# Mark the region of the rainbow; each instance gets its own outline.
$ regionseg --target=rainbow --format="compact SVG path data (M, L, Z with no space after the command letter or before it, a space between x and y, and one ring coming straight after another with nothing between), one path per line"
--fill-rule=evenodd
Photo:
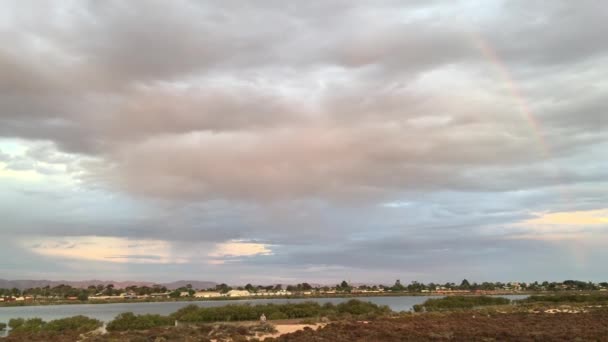
M530 128L538 143L543 158L547 161L551 159L551 150L549 145L543 136L539 121L535 118L525 97L509 71L505 63L487 41L478 33L474 33L470 35L474 45L491 65L495 68L497 73L500 78L506 85L510 95L514 100L520 112ZM553 178L555 179L561 201L565 203L569 200L567 193L563 186L559 168L553 164L555 171Z
M487 42L483 37L478 34L473 34L472 36L474 45L491 64L496 69L497 73L506 85L511 97L514 99L521 114L528 124L537 140L541 149L541 151L545 159L550 159L551 152L548 144L544 138L538 121L533 114L525 98L507 68L505 63L500 58L496 52Z

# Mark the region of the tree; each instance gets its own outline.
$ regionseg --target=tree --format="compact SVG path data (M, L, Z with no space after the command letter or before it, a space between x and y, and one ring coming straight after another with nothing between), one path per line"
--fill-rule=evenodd
M223 283L222 284L216 285L216 290L222 293L228 293L228 292L233 289L227 285L228 284Z
M468 280L467 279L463 279L460 285L460 289L466 290L470 289L471 286Z
M87 301L89 296L88 292L87 292L83 290L78 296L78 300L83 301Z
M421 283L417 281L412 281L412 283L406 287L409 292L420 292L425 288L424 284Z
M399 279L398 278L395 282L395 284L391 287L391 291L400 292L401 292L405 290L405 288L401 283Z
M114 286L113 284L109 284L105 286L105 291L104 291L106 295L111 296L114 294Z

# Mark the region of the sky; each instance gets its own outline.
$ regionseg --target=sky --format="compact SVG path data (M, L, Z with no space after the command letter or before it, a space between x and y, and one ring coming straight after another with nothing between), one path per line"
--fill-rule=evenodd
M333 283L343 280L366 283L471 281L604 280L608 270L608 69L608 13L601 1L346 1L68 1L3 0L0 9L0 278L70 280L94 279L167 281L189 279L233 283Z

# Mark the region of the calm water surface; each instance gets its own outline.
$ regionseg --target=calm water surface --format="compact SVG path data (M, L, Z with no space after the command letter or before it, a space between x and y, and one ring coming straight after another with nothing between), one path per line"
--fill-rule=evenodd
M18 317L25 318L39 317L46 321L78 315L82 315L98 319L105 322L111 321L117 315L124 312L132 312L136 314L155 314L168 315L187 305L194 304L204 307L214 307L232 304L242 304L246 303L261 304L271 303L278 304L312 301L322 304L327 303L339 304L352 298L304 298L302 299L253 299L222 301L161 302L151 303L127 303L105 304L82 304L12 307L0 307L0 322L8 322L9 319ZM431 296L396 296L394 297L357 297L357 299L374 303L380 305L387 305L394 311L407 311L412 309L413 305L419 304L427 300ZM501 296L512 300L526 298L528 295L507 295Z

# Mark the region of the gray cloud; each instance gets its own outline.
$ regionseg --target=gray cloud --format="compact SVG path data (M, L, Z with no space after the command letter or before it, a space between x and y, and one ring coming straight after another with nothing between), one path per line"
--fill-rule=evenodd
M456 257L469 263L471 273L491 266L506 267L502 259L515 254L539 258L534 249L555 257L566 247L538 241L512 241L512 224L534 217L532 213L605 209L608 166L603 155L608 143L605 99L608 47L600 35L608 29L606 15L595 1L516 1L487 3L382 1L372 4L348 1L246 4L231 1L183 2L150 1L144 5L111 1L63 3L14 2L5 4L6 15L0 15L0 39L8 42L0 50L0 138L19 139L28 149L18 155L1 146L0 159L6 170L35 172L50 177L70 176L74 184L0 182L9 190L1 195L2 233L61 237L87 235L159 239L179 244L253 240L275 245L276 255L254 257L225 269L245 271L272 264L288 277L294 276L283 264L305 267L341 267L361 275L383 265L391 277L403 262L417 260L417 275L458 265L441 261ZM148 266L137 265L144 275Z

